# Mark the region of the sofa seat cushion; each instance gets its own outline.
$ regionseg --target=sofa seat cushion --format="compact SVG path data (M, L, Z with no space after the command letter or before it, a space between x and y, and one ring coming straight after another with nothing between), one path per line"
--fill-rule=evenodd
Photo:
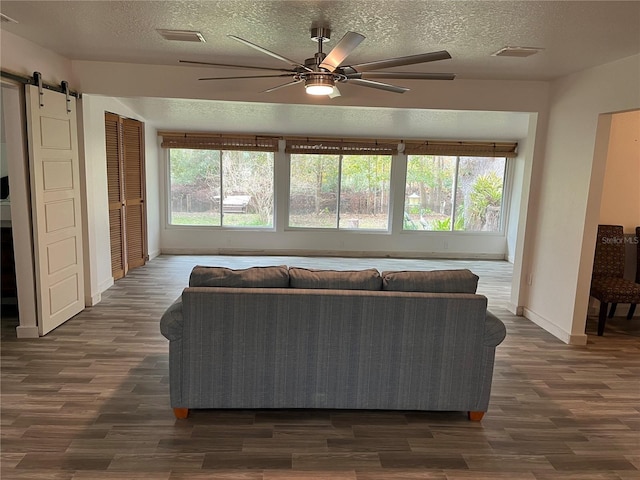
M382 289L390 291L423 292L430 293L476 293L477 285L479 277L467 269L453 270L417 271L384 271L382 274Z
M278 266L254 267L243 269L233 269L222 267L195 266L192 270L189 281L189 287L241 287L264 288L287 288L289 285L289 275L287 266Z
M363 290L380 290L382 285L382 279L378 270L374 269L351 271L323 270L308 269L296 267L290 267L289 272L290 284L291 288L322 289Z

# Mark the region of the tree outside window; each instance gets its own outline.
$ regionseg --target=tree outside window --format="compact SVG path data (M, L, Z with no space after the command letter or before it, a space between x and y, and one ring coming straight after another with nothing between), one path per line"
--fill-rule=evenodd
M334 228L356 230L387 230L389 202L391 156L379 155L337 155L315 154L291 154L290 159L290 179L289 226L303 228Z
M481 231L496 232L501 230L503 191L506 159L502 157L466 157L423 155L408 155L407 167L404 230L453 231Z
M170 194L171 198L169 223L173 225L194 225L267 228L273 226L274 168L273 153L265 152L171 149L169 155Z

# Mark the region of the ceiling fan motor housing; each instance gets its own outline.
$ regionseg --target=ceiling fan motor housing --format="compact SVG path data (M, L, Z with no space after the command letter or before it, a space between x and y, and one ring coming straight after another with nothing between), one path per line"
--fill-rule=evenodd
M324 42L328 42L330 40L331 32L330 28L318 27L312 27L311 30L311 39L316 42L320 41Z
M320 71L319 66L322 62L326 56L327 55L321 52L317 52L312 58L305 59L304 64L307 67L315 71Z
M327 75L322 73L310 73L305 76L305 86L309 86L313 85L317 86L324 85L332 87L336 84L335 83L331 75Z

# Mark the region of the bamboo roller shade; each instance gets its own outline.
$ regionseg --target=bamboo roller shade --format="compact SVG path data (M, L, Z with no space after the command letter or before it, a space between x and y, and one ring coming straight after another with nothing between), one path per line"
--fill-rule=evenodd
M472 156L479 157L505 157L512 158L517 156L517 142L456 141L448 140L416 140L316 137L284 137L286 144L285 152L297 154L334 154L357 155L397 155L400 145L404 144L404 153L410 155ZM163 138L162 148L215 149L219 150L278 151L278 140L282 137L253 135L174 132L161 132L157 134Z

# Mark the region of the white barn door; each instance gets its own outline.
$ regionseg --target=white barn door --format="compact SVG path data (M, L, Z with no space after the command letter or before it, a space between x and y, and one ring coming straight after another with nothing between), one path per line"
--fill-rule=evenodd
M76 99L54 91L43 89L41 96L37 86L27 85L26 90L30 177L33 226L38 328L40 335L45 335L84 309L84 286L81 203L77 133Z

